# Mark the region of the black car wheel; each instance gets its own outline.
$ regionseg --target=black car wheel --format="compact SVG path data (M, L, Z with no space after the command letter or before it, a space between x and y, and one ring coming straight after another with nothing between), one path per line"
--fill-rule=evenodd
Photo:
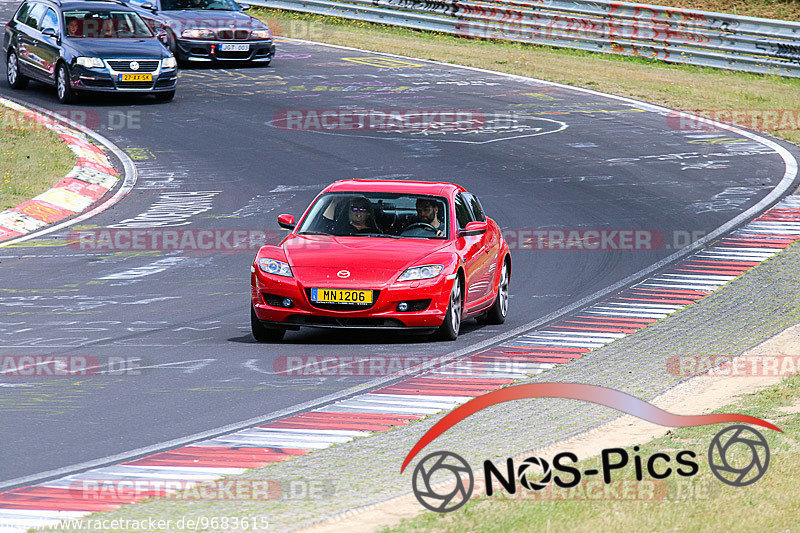
M18 57L15 51L11 50L7 57L7 67L6 71L8 83L12 89L24 89L28 84L28 78L21 74Z
M65 64L61 63L57 68L56 86L58 99L61 103L66 104L72 103L75 99L75 94L71 87L69 71Z
M269 328L263 325L257 316L254 309L251 304L251 315L250 319L251 323L251 332L256 341L261 342L278 342L283 339L286 330L282 328Z
M182 53L177 43L177 39L175 35L171 30L167 29L167 42L165 45L173 55L176 59L177 65L179 67L185 67L189 63Z
M455 277L454 283L444 321L436 333L436 337L441 340L451 341L456 339L459 333L463 310L462 289L462 283L459 277Z

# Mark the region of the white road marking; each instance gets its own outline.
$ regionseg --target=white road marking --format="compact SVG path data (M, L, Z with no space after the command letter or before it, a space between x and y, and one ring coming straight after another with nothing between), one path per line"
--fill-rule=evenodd
M105 280L126 280L135 279L162 272L186 260L186 257L171 257L158 260L148 265L143 266L104 276L99 278Z

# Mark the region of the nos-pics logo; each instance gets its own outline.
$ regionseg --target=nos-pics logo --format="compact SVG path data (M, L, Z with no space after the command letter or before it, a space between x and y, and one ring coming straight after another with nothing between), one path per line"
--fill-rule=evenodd
M661 480L673 475L691 477L699 472L697 453L683 449L672 456L661 452L646 456L638 455L639 448L634 446L632 455L622 448L608 448L601 451L601 468L581 471L576 466L578 457L569 451L556 454L551 463L540 457L530 457L518 464L508 457L504 469L487 460L482 465L487 496L491 496L499 487L514 495L520 487L529 491L541 491L551 484L566 490L593 476L601 477L606 485L612 483L615 471L632 464L637 481L647 478ZM730 422L743 422L782 431L766 421L745 415L725 414L690 416L672 414L622 392L602 387L571 383L539 383L506 388L476 398L454 410L432 427L410 451L401 468L401 473L418 452L443 432L470 415L491 405L517 399L537 397L561 397L598 403L663 426L684 427ZM709 446L707 460L712 473L722 482L732 486L742 487L757 482L769 467L770 454L767 442L762 434L749 426L737 424L726 427L714 436ZM460 456L450 451L438 451L425 456L415 467L412 478L412 489L418 501L429 510L444 513L458 509L470 499L474 489L473 468Z

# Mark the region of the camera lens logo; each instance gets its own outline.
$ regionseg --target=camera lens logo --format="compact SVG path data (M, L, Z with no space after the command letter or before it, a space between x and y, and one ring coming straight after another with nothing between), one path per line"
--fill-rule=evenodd
M518 467L518 477L521 485L528 490L541 490L545 488L550 481L552 474L550 466L546 460L536 457L529 457ZM536 467L542 471L539 482L533 482L528 479L528 474L532 467Z
M471 497L474 486L474 479L472 470L467 462L460 456L451 452L442 451L429 454L420 461L414 471L412 481L412 489L417 500L426 508L434 512L445 513L453 511L464 505ZM438 489L450 492L437 492L432 485L446 483L448 486ZM455 481L454 487L450 490L450 484ZM467 474L468 480L463 479L463 474Z
M761 433L745 425L736 425L727 427L716 434L712 440L708 453L709 466L714 475L721 481L729 485L739 487L746 486L756 482L764 475L769 465L770 454L767 441Z

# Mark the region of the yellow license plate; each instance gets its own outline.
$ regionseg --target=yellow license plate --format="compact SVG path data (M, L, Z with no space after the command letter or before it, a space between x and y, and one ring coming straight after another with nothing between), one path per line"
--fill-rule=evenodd
M152 74L120 74L120 78L119 81L126 82L152 82Z
M351 290L333 289L311 288L311 301L318 303L333 303L356 304L363 304L365 305L373 303L373 294L371 290Z

